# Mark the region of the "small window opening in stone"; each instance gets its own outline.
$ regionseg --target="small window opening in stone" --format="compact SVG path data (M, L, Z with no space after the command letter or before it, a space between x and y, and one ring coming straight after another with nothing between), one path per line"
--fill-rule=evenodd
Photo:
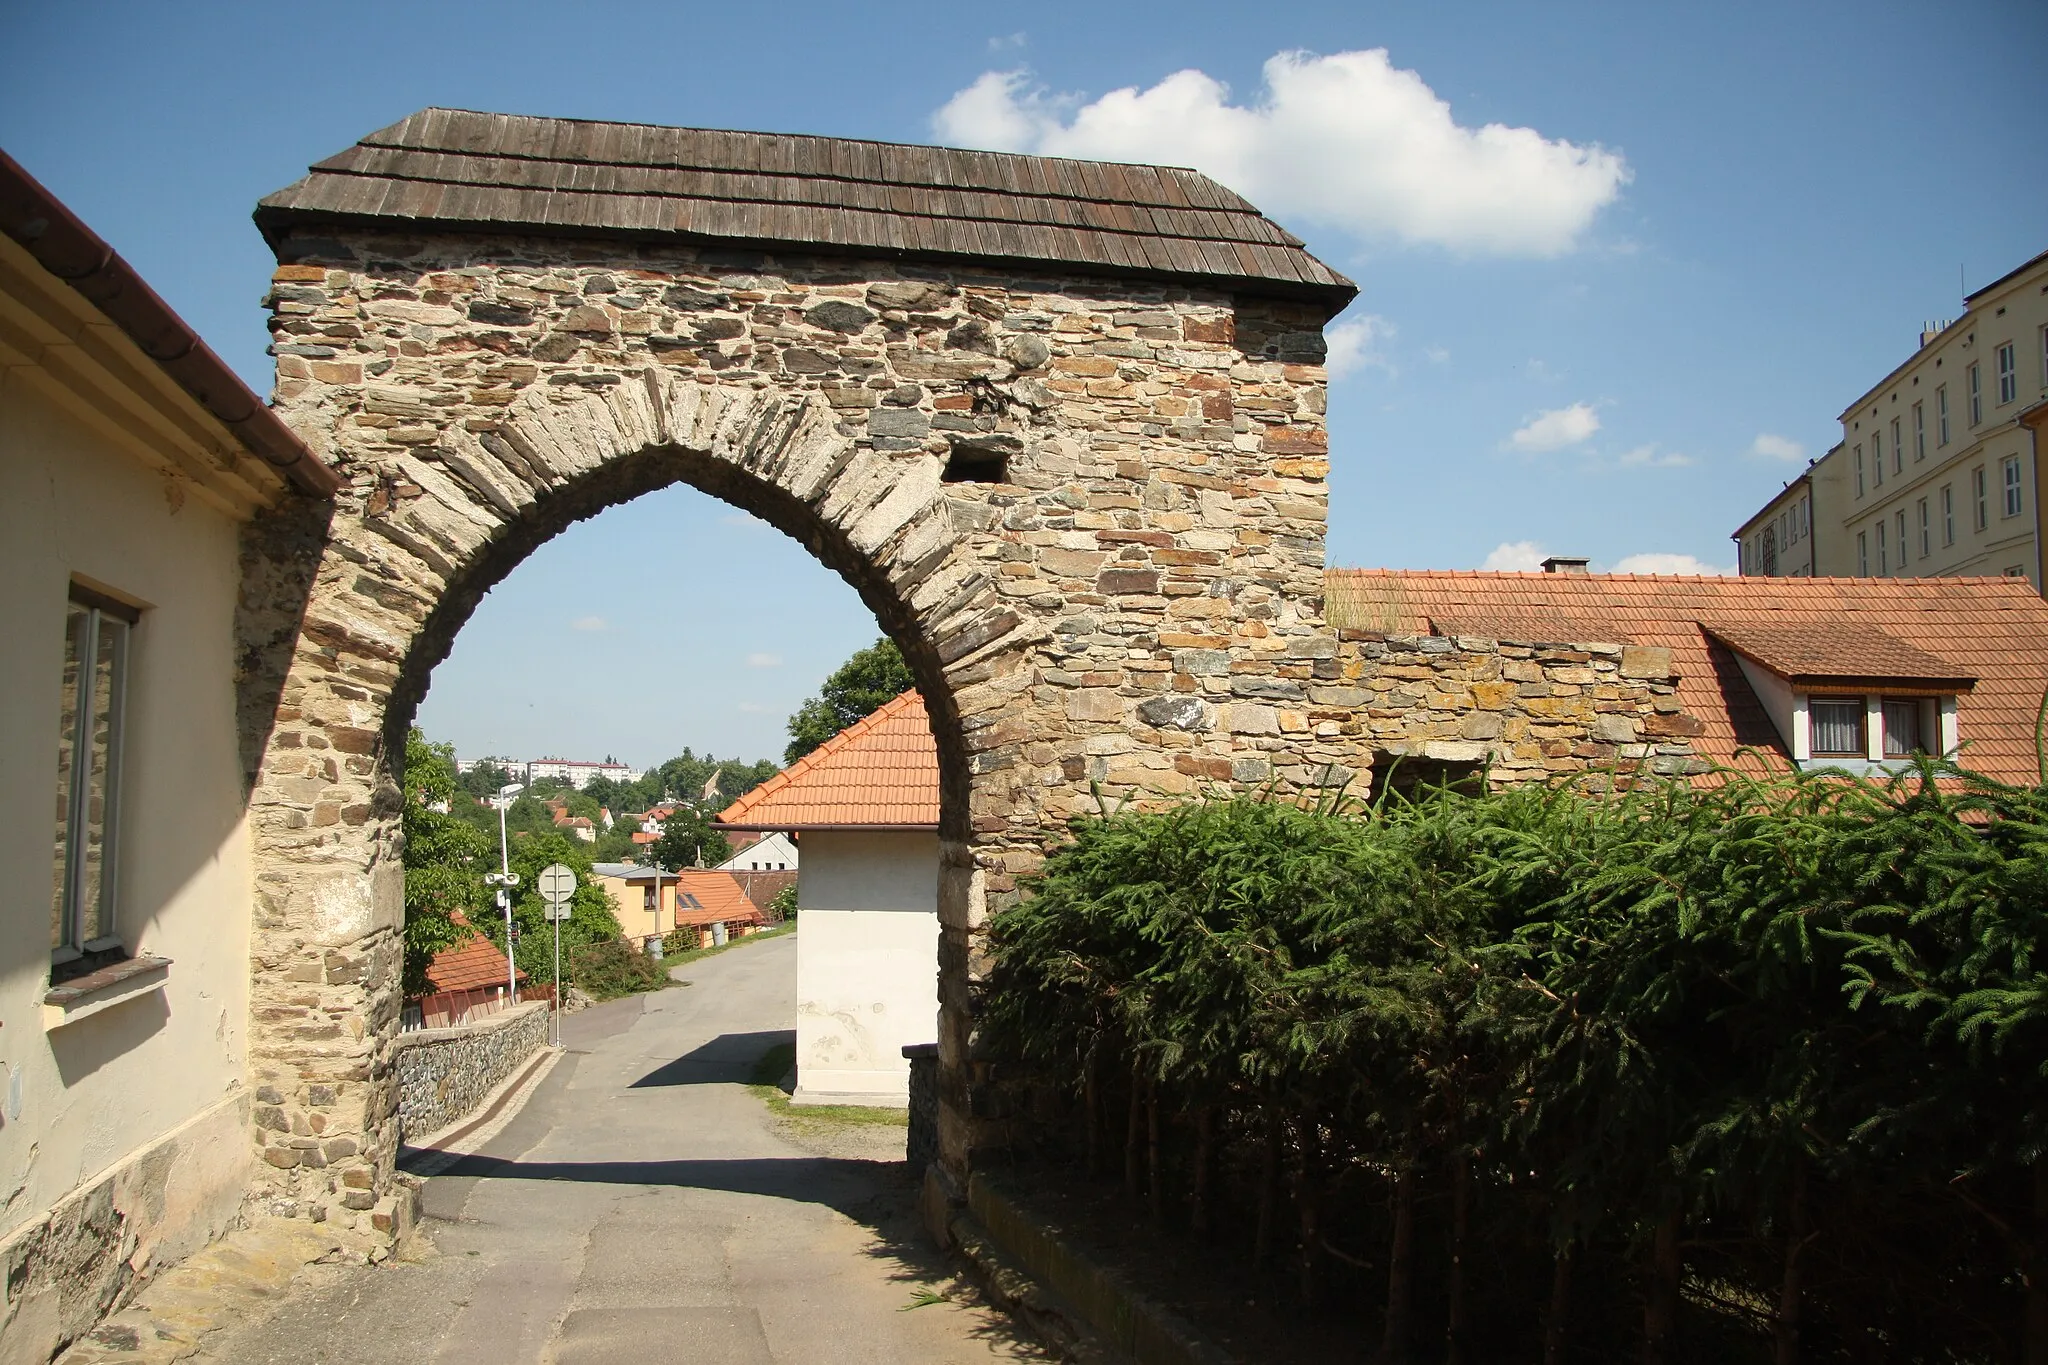
M1007 458L1002 452L968 448L952 450L942 477L945 483L1007 483Z
M1389 792L1403 799L1414 800L1435 789L1446 788L1463 795L1474 796L1483 794L1485 789L1484 764L1478 761L1443 760L1381 752L1375 755L1371 767L1370 799L1378 799L1381 793Z

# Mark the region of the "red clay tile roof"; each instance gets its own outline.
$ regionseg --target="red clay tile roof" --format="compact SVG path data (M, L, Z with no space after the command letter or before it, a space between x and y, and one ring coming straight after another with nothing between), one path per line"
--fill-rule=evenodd
M1791 682L1807 686L1838 684L1854 681L1887 682L1968 691L1976 681L1975 675L1866 624L1838 619L1785 626L1719 622L1706 626L1711 636Z
M766 918L754 903L747 898L739 880L728 872L690 869L673 875L677 884L676 920L679 925L704 925L716 922L737 923L761 922Z
M1703 757L1730 762L1741 745L1783 753L1782 744L1731 650L1713 635L1798 636L1804 631L1842 640L1846 626L1894 641L1978 683L1958 704L1964 764L2002 781L2038 781L2032 727L2048 677L2048 605L2024 578L1747 578L1341 569L1326 574L1326 613L1333 627L1411 635L1429 634L1433 622L1558 621L1601 626L1592 642L1665 646L1673 651L1680 702L1707 727L1694 744Z
M469 933L461 943L437 953L428 970L428 978L436 992L448 992L502 986L507 983L507 958L495 945L467 923L459 911L455 918ZM522 971L519 978L526 979Z
M922 697L914 689L891 701L733 803L716 817L718 824L754 829L787 830L857 827L936 829L939 815L939 777L937 755Z

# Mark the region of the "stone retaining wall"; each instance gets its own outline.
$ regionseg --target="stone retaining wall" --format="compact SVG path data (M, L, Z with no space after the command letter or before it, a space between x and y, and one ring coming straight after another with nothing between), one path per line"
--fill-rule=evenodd
M400 1142L416 1140L442 1130L475 1110L489 1094L547 1041L548 1007L542 1002L526 1002L472 1024L403 1034L397 1039L398 1115Z

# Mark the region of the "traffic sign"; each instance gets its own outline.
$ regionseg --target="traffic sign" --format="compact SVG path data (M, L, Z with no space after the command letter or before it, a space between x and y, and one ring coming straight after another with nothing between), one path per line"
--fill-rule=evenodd
M546 918L553 922L570 918L569 904L577 887L577 879L573 869L564 864L554 863L543 869L538 878L537 887L547 904Z

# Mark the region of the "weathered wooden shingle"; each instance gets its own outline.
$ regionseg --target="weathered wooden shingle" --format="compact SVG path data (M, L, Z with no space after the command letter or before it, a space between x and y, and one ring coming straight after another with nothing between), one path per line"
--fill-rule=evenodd
M958 260L968 258L1113 273L1176 276L1241 292L1309 298L1340 309L1357 290L1239 195L1191 170L825 138L550 119L428 108L311 167L307 176L261 201L255 219L274 246L295 227L339 221L467 230L492 228L590 234L671 235L694 241Z

